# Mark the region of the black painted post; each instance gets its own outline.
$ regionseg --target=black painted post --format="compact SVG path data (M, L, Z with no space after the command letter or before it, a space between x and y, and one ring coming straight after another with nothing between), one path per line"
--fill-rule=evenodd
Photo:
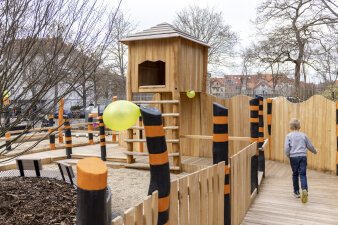
M66 145L65 143L66 149L67 160L68 159L72 158L71 157L72 151L72 141L71 130L70 121L68 117L65 117L64 123L65 137Z
M103 120L103 113L99 113L99 121L100 137L100 141L101 155L101 159L104 161L106 161L106 150L105 133L105 128Z
M257 98L253 98L255 99L250 100L250 131L251 137L250 142L252 143L259 140L259 99ZM252 157L251 160L251 192L252 194L257 187L257 192L258 190L258 152L257 150L257 154Z
M52 134L53 130L54 129L49 128L51 129L48 130L50 134L49 138L50 140L50 146L51 150L55 150L55 134ZM53 127L54 123L54 115L50 115L49 118L49 127Z
M151 175L149 188L148 195L151 195L157 189L159 194L158 205L158 225L168 224L169 218L169 208L170 186L170 173L169 166L168 153L166 144L165 135L162 122L162 118L160 110L151 106L141 105L140 107L144 125L145 133L149 155L150 171Z
M94 143L93 138L93 133L88 133L89 143L91 145L95 144ZM89 123L93 123L93 114L89 114L88 117L88 121ZM93 131L93 124L89 124L88 127L88 131L91 132Z
M262 147L264 143L264 127L263 108L263 97L261 96L257 96L257 97L259 100L259 133L258 144L257 146L259 151L258 156L258 171L262 171L263 173L263 177L265 177L265 153L262 148Z
M231 215L230 192L230 176L228 156L228 109L221 105L217 103L213 103L213 164L217 164L220 162L225 161L225 172L224 195L224 225L231 225Z

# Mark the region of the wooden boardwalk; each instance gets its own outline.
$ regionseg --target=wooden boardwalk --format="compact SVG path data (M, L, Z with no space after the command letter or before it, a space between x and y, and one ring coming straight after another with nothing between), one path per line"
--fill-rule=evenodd
M296 199L293 194L291 171L290 166L282 163L271 161L266 161L266 176L260 188L259 193L251 206L244 219L242 224L300 224L338 224L338 177L330 174L311 170L307 170L308 183L309 189L309 198L308 203L303 204L300 199Z

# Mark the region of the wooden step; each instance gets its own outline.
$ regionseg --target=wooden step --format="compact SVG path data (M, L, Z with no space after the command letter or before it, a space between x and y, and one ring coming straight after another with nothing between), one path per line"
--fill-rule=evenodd
M164 130L176 130L180 128L177 126L166 126L168 127L163 127ZM144 127L134 126L133 126L128 129L143 130L144 130Z
M123 151L122 153L127 155L140 156L147 156L150 155L146 152L135 152L127 151ZM178 156L181 154L177 153L168 153L169 158L170 157Z
M177 104L181 102L178 100L155 100L153 101L131 101L135 104Z
M146 139L125 139L124 141L128 143L133 142L146 142ZM179 143L179 139L169 139L165 141L168 143Z

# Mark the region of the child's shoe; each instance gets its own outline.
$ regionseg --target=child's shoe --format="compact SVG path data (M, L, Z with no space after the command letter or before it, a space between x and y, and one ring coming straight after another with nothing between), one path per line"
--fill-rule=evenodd
M308 201L308 194L307 190L302 190L302 195L301 200L304 204L305 203Z
M301 196L299 192L300 191L298 191L294 193L295 198L300 198Z

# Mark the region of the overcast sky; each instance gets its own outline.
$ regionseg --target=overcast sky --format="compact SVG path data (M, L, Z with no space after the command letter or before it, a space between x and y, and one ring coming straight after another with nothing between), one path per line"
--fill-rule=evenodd
M256 12L256 8L261 0L122 0L122 10L128 13L131 19L138 23L138 29L141 30L149 28L163 22L172 23L177 12L190 5L194 4L203 7L215 7L215 9L222 12L225 22L232 27L232 30L238 33L241 39L241 43L245 46L249 44L252 38L254 32L254 28L250 21L255 19Z

